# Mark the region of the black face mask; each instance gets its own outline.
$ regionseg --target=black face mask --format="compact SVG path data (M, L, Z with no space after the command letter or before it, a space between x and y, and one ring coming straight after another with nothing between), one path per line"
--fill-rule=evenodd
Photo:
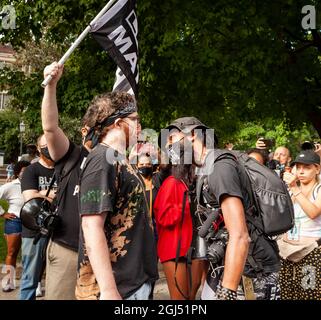
M147 178L148 177L152 176L153 172L153 167L140 167L139 169L138 167L138 171L142 176Z
M46 148L40 148L41 154L47 159L53 161L51 157L49 152L48 147L44 147Z
M85 138L84 143L84 145L87 141L91 141L91 149L93 149L98 143L99 138L99 134L96 134L96 131L94 127L92 127L88 132Z

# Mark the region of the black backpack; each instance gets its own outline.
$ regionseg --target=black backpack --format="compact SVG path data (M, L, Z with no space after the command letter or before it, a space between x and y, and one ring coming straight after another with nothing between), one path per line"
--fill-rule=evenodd
M225 159L231 159L237 162L241 180L247 190L250 197L250 208L247 212L250 216L254 217L253 222L258 229L267 236L270 237L282 234L291 229L294 225L294 211L292 201L285 184L273 171L257 162L256 160L243 153L230 152L225 150L215 150L214 157L214 164L218 161ZM197 201L200 205L201 190L204 179L201 178L197 186Z
M260 251L264 250L268 255L273 256L275 265L279 265L278 248L273 236L281 234L292 228L294 224L294 212L291 198L283 181L277 176L275 172L260 164L255 160L246 154L234 152L230 152L226 150L215 150L214 156L211 160L211 165L223 159L230 159L236 162L238 171L242 185L247 191L249 199L245 199L245 216L251 241L247 260L250 266L245 273L250 276L258 276L265 272L270 272L269 268L260 257ZM218 231L223 227L221 221L222 214L215 196L210 192L207 180L207 175L202 175L198 180L196 189L197 209L197 214L200 219L202 224L199 230L199 236L205 239L209 248L213 240L213 225ZM219 221L219 225L215 225Z

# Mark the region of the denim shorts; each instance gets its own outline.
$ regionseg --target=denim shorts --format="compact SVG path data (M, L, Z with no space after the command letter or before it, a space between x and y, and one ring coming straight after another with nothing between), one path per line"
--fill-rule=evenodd
M5 235L16 234L21 234L22 230L22 226L21 219L16 217L16 218L12 220L8 219L5 219L4 232Z
M152 286L150 282L145 282L141 287L130 296L124 300L148 300L152 289Z

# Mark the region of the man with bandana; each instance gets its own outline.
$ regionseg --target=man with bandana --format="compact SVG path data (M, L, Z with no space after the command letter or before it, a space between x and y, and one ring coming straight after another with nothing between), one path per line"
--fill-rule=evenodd
M45 256L45 252L47 241L47 237L41 237L38 242L34 245L34 238L37 236L38 232L26 228L22 225L22 265L23 269L21 278L20 295L20 300L34 300L36 296L37 285L41 280L42 272L44 268ZM24 172L21 182L21 188L23 196L25 202L31 199L39 197L44 198L50 185L54 170L54 163L50 157L47 146L46 136L42 135L38 139L37 143L40 156L39 161L28 166ZM54 185L48 196L48 200L52 201L55 196L54 190L56 186Z
M80 198L80 208L82 232L80 237L78 277L76 295L77 299L91 299L110 300L117 299L140 300L147 300L151 294L152 284L158 279L156 249L154 238L152 221L146 196L144 183L133 166L131 166L126 158L126 150L135 143L141 130L135 98L126 92L114 92L98 95L91 103L85 115L86 123L91 127L96 127L99 134L99 144L89 155L81 175Z
M95 132L86 125L86 119L84 119L84 124L81 130L83 141L82 145L78 146L68 139L66 135L58 124L58 111L56 95L57 84L63 73L63 67L55 62L45 68L44 73L44 79L48 75L52 75L53 79L45 88L41 111L42 121L42 125L48 144L48 148L50 155L55 162L55 170L58 186L56 202L57 208L57 212L60 218L60 224L53 232L47 248L46 291L46 300L71 300L75 299L75 292L77 269L78 253L79 231L79 208L78 210L79 176L81 171L81 167L84 163L88 154L95 143Z

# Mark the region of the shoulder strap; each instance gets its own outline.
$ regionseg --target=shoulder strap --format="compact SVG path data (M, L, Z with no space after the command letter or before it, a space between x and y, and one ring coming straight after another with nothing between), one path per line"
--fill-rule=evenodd
M75 146L75 147L71 153L70 154L61 172L61 176L60 178L62 179L73 169L76 164L78 164L81 154L82 146Z
M48 189L45 196L47 198L49 194L51 189L52 189L54 182L55 184L56 178L56 174L54 171L52 178Z
M196 194L197 204L200 204L201 201L202 187L205 180L205 175L202 175L198 180L197 178L196 187Z
M321 187L321 183L318 183L314 188L313 192L312 193L313 200L317 200L316 199Z
M68 158L61 172L61 174L59 178L59 183L57 193L56 207L58 208L65 190L67 186L71 176L72 170L77 164L81 165L79 161L81 154L81 147L76 146Z

